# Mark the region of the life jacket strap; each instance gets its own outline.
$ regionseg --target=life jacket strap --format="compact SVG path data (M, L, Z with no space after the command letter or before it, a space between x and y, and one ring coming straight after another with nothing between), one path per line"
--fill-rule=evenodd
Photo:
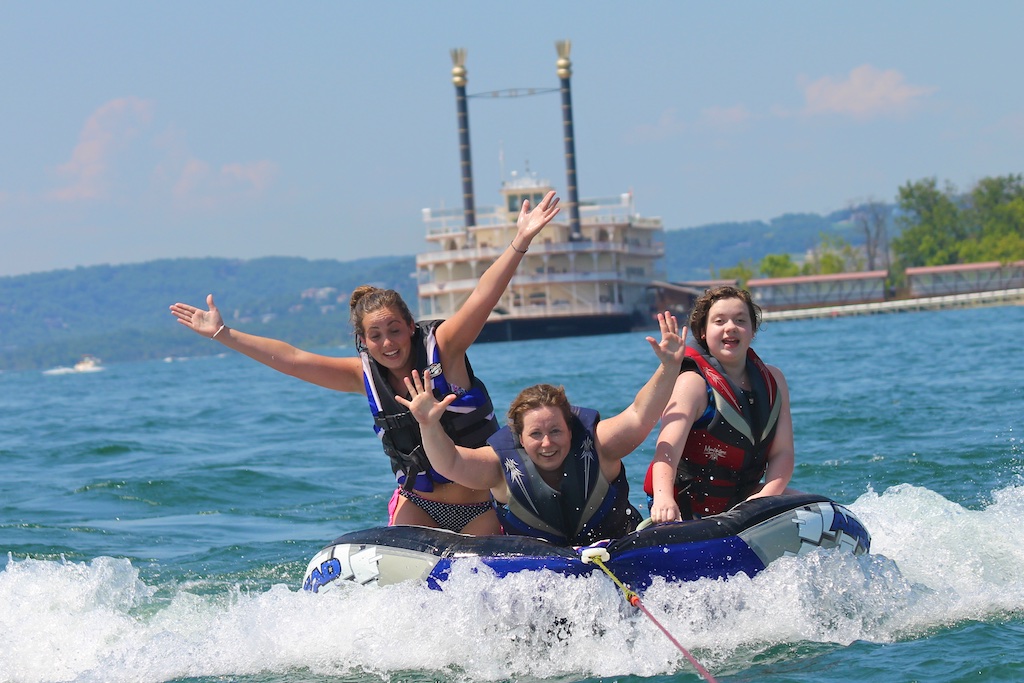
M374 415L374 424L384 429L394 429L412 426L418 423L410 411L391 415L385 413L381 411Z

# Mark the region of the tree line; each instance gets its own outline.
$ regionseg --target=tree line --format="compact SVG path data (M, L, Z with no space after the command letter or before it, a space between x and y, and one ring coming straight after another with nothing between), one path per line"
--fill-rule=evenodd
M166 307L177 300L201 305L207 292L213 292L225 318L247 331L283 339L302 347L324 349L351 344L352 329L348 321L348 296L354 287L366 283L398 290L416 313L415 257L391 256L349 261L272 257L249 260L214 258L166 259L137 264L92 266L0 278L0 371L73 365L84 354L94 355L109 363L208 354L220 350L201 337L186 332L170 316ZM821 232L845 235L848 211L827 215L787 214L768 221L717 224L665 231L665 277L673 281L707 279L709 255L722 259L781 250L796 251L807 249Z
M201 305L207 292L214 292L225 316L248 331L286 339L300 346L324 348L351 342L351 328L347 321L347 294L364 282L397 289L415 309L416 293L414 256L395 256L345 262L276 257L246 261L234 259L174 259L118 266L95 266L0 278L0 370L39 368L73 364L83 354L93 354L112 362L211 353L214 348L204 339L181 330L166 311L169 304L180 299ZM982 179L965 194L932 178L909 183L899 189L897 204L868 201L825 216L790 213L767 222L725 223L665 231L665 278L679 282L715 277L746 281L755 277L778 277L884 269L890 273L890 286L901 286L903 268L982 261L1024 260L1024 182L1020 174ZM710 259L726 263L741 258L737 266L716 270ZM311 290L331 294L324 300L309 296Z
M936 178L926 178L900 186L895 205L873 200L850 208L849 221L861 244L856 246L842 236L823 234L800 262L790 253L766 253L756 265L751 258L716 272L717 277L745 282L756 277L770 278L880 270L887 270L890 286L903 285L905 268L993 261L1008 263L1024 259L1024 177L1018 174L983 178L963 193L948 181L941 186Z
M284 338L302 347L323 348L351 343L351 327L348 321L348 296L356 286L367 283L398 290L411 306L416 303L415 265L413 256L369 258L346 262L285 257L271 257L249 260L215 258L167 259L138 264L93 266L0 278L0 370L40 369L72 365L86 353L110 362L210 354L217 350L209 341L182 328L168 312L169 305L179 300L205 306L205 295L212 292L227 321L250 332Z

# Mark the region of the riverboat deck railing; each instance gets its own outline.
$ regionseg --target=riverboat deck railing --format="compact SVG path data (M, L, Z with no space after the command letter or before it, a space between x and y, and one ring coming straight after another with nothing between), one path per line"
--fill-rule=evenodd
M660 217L643 217L636 214L632 196L628 193L611 197L581 200L580 205L580 225L629 225L635 228L658 230L663 229L663 223ZM428 208L422 209L422 218L427 227L426 236L429 241L466 233L463 208L445 208L434 209ZM469 228L491 228L503 226L515 226L509 219L510 212L499 206L482 206L475 209L476 225Z
M586 240L581 242L533 243L530 247L531 256L550 254L599 252L658 258L664 256L664 242L655 242L644 244ZM451 262L455 261L494 260L508 247L470 247L454 250L424 252L417 255L416 262L418 266Z
M587 272L576 271L563 273L544 273L515 275L510 283L509 289L528 286L579 284L587 284L607 282L617 282L625 285L629 284L646 287L652 282L651 278L641 274L636 275L615 271L597 271ZM420 282L418 286L420 298L455 292L471 292L479 281L475 277L437 282Z

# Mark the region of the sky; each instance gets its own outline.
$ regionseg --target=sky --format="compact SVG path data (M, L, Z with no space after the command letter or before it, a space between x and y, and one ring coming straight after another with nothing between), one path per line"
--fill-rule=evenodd
M895 201L900 186L930 177L964 191L981 179L1024 171L1024 93L1019 76L1024 4L1016 1L708 2L580 2L312 1L48 2L0 1L0 276L168 258L293 256L342 260L426 251L421 209L462 206L451 48L465 48L469 94L558 87L556 41L570 39L577 181L581 199L632 192L640 215L661 217L667 230L731 221L768 220L787 213L829 213L865 200ZM468 104L476 205L500 205L500 184L514 173L534 172L564 193L565 169L560 100L557 92L529 97L471 98Z

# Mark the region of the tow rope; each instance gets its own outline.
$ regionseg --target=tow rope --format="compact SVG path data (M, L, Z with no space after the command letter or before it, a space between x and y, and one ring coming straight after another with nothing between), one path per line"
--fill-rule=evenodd
M623 583L608 569L604 562L610 559L610 555L605 548L598 547L584 549L581 553L581 558L584 563L592 562L602 569L621 590L627 602L641 611L654 623L685 656L702 677L709 683L717 683L716 679L694 657L650 612L642 603L638 594Z

